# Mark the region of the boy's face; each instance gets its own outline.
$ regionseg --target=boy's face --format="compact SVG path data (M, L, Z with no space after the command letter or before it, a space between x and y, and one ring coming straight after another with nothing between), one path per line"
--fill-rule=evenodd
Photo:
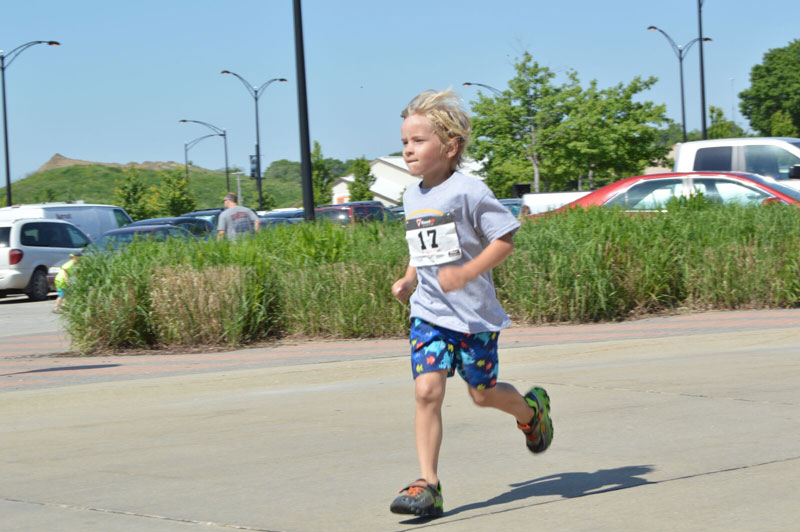
M401 137L404 148L402 154L411 175L435 179L446 177L451 173L450 166L457 149L455 138L448 142L446 149L442 151L442 143L436 134L429 120L424 115L414 114L404 120L401 129Z

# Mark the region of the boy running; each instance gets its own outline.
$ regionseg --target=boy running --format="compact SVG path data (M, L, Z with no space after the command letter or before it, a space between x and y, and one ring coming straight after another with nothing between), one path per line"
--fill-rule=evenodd
M486 185L457 171L471 132L470 120L457 95L450 90L441 92L427 91L414 98L402 113L403 157L411 174L423 178L419 185L410 186L403 195L410 260L405 275L393 284L392 293L402 303L410 298L410 319L411 363L415 386L415 437L421 477L402 489L390 506L392 513L436 516L443 515L442 490L438 475L438 458L442 440L442 408L447 378L457 371L467 384L469 393L476 405L493 407L514 416L530 451L540 453L548 448L553 436L548 395L543 388L533 387L523 398L511 384L497 382L498 369L497 342L500 330L509 326L511 322L497 301L490 270L503 262L513 251L513 235L520 225L513 215L500 204Z

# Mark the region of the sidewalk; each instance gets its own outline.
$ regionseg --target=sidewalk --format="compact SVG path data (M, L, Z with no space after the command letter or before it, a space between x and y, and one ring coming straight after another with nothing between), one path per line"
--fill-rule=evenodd
M459 378L451 379L444 408L445 436L440 463L447 515L435 521L408 520L387 511L395 492L417 476L413 434L413 392L405 340L303 343L217 354L94 358L2 357L4 386L0 393L0 530L56 530L111 531L271 530L275 531L474 530L792 530L800 520L796 489L800 478L800 310L699 314L612 324L511 329L502 335L500 377L521 389L536 383L544 385L552 396L556 440L541 457L529 454L512 420L503 414L473 407Z

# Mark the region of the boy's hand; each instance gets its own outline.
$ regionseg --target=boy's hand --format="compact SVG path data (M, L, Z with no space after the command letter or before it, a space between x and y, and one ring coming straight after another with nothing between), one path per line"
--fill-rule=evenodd
M395 282L391 288L393 296L402 303L405 303L408 299L413 291L416 279L409 280L404 277Z
M444 292L449 292L461 289L471 280L463 267L453 266L444 266L439 268L437 275L440 286Z

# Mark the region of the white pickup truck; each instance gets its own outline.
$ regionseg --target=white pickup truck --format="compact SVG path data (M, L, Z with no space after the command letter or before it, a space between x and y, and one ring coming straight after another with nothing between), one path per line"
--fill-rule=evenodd
M800 190L800 138L752 137L748 138L718 139L688 142L679 144L675 158L674 171L679 172L706 171L723 171L750 172L781 181L788 186Z

